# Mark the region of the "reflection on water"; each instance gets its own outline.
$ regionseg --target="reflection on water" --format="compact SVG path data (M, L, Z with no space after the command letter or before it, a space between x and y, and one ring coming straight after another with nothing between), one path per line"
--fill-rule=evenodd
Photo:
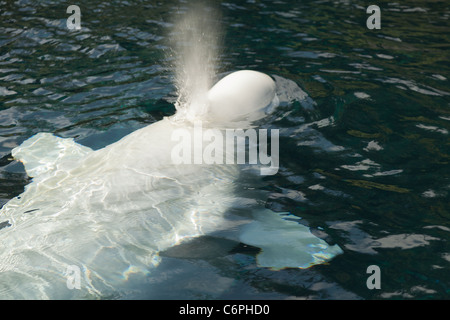
M365 3L361 1L249 1L223 1L221 23L226 35L218 72L226 72L245 68L258 70L289 81L284 86L299 86L303 89L289 98L269 120L271 127L280 128L280 169L278 175L265 178L264 190L269 194L266 206L275 211L288 211L294 214L318 236L341 247L345 252L327 264L304 270L289 269L273 271L257 267L254 260L258 249L211 240L200 245L206 253L198 255L198 246L187 248L185 253L167 256L149 280L159 290L160 296L147 295L152 298L432 298L447 298L450 290L449 267L449 184L448 176L450 115L448 77L449 10L443 1L414 1L409 4L378 1L382 16L382 29L374 30L365 29ZM53 1L2 1L0 27L0 196L2 203L21 193L28 180L20 164L9 160L10 150L35 133L45 131L68 137L95 149L103 147L133 131L174 112L175 92L173 72L167 59L168 35L173 25L173 12L185 10L183 2L170 1L157 4L140 1L77 2L82 12L82 30L69 32L66 27L66 5ZM380 266L382 274L381 290L368 290L366 268L373 264ZM214 256L210 247L225 249ZM218 283L214 290L205 283ZM0 229L8 226L0 218Z

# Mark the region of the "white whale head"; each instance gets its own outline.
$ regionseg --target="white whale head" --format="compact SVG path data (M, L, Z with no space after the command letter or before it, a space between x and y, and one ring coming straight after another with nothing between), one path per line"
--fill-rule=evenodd
M226 76L219 81L204 95L197 96L185 110L184 117L191 120L205 120L213 124L226 124L231 125L245 121L252 122L260 119L277 107L279 102L276 92L276 86L271 77L261 72L249 70L241 70L230 74Z
M274 81L267 75L261 72L246 70L242 70L230 74L222 79L208 91L208 104L209 102L208 115L211 118L219 119L226 122L237 121L242 119L251 120L257 120L261 118L268 112L278 105L278 98L276 94L276 86Z

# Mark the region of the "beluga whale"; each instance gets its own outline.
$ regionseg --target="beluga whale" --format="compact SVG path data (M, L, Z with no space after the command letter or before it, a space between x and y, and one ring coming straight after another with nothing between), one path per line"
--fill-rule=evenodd
M196 150L196 125L201 122L203 130L210 130L210 137L226 136L226 129L248 129L274 111L278 104L277 85L269 75L254 70L241 70L229 74L203 92L189 93L190 97L178 100L175 114L131 133L118 141L98 150L81 145L70 138L60 138L51 133L37 133L12 150L12 156L23 164L27 174L32 178L23 193L7 202L0 211L0 299L85 299L126 297L129 292L138 292L150 284L145 280L164 258L159 253L190 240L232 227L237 229L235 240L261 249L255 260L259 267L277 270L285 268L306 268L329 260L343 251L336 245L330 246L287 213L277 213L263 207L258 202L244 203L238 192L243 166L234 161L196 162L193 151L191 155L192 162L175 162L174 157L180 150L181 136L190 136L191 150ZM243 207L246 214L238 219L229 219L230 211L236 207ZM225 159L231 151L223 143L221 151L215 144L214 156L220 155ZM80 278L75 289L68 283L76 275L71 271L77 271ZM200 147L203 155L209 144L205 143Z

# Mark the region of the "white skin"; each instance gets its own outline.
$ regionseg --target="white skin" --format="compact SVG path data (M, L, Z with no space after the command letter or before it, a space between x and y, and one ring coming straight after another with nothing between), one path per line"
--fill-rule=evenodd
M230 227L224 216L236 201L235 189L238 184L240 172L238 165L172 165L171 151L176 143L170 139L173 131L182 128L192 133L193 127L192 121L179 115L167 118L141 129L102 149L95 151L77 144L70 139L62 139L49 134L38 134L11 152L14 157L24 162L27 172L34 179L20 196L10 200L0 211L0 222L7 221L12 225L0 230L0 298L60 299L106 297L117 295L126 290L139 290L145 281L127 281L130 276L144 279L159 262L159 252L189 239ZM259 265L278 269L284 267L302 267L321 262L340 252L338 247L327 247L325 242L315 237L304 226L281 219L280 215L261 208L253 211L255 221L245 226L239 240L263 248ZM276 98L274 82L265 74L242 70L222 80L208 93L209 107L207 115L190 115L205 117L205 122L213 127L260 118L264 111ZM72 291L67 288L67 268L73 265L80 267L82 273L81 289ZM281 238L282 230L277 234L276 228L290 230ZM311 250L310 244L318 245ZM265 231L269 237L261 236Z

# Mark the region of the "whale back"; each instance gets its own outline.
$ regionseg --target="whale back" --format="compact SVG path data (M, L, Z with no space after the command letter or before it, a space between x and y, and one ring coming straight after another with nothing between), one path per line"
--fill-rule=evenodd
M129 134L115 143L95 151L85 148L69 139L65 139L46 133L37 134L12 151L16 159L23 162L27 173L34 178L21 195L12 199L0 209L0 222L7 221L9 225L0 231L0 298L15 299L72 299L104 297L127 288L129 277L144 279L150 271L160 263L159 252L187 240L226 227L222 217L224 213L233 204L233 186L239 172L235 166L172 165L170 152L176 143L171 140L171 133L180 127L192 136L194 128L165 119ZM64 272L73 265L82 269L82 286L80 290L68 290L66 284L67 276ZM144 285L135 286L132 290L141 290Z
M39 133L11 151L14 158L24 163L28 175L34 178L21 195L12 199L0 209L0 222L6 227L0 228L0 299L24 299L79 299L120 296L152 289L148 282L148 276L160 262L160 252L191 239L223 230L235 230L237 240L260 248L261 252L256 258L257 265L278 270L286 267L303 268L327 261L343 251L337 246L330 246L309 232L309 228L285 216L260 207L256 198L246 199L241 192L248 187L249 179L243 184L239 166L231 164L174 164L171 155L178 142L172 140L172 134L182 129L186 136L195 137L196 127L182 112L177 112L179 119L167 118L133 132L114 143L98 150L92 150L78 144L72 139L64 139L48 133ZM238 71L222 79L207 94L208 113L202 119L210 119L212 126L259 119L278 104L274 81L268 76L255 71ZM68 290L66 269L74 266L81 269L82 285L80 290ZM236 219L234 211L240 208L242 214Z

